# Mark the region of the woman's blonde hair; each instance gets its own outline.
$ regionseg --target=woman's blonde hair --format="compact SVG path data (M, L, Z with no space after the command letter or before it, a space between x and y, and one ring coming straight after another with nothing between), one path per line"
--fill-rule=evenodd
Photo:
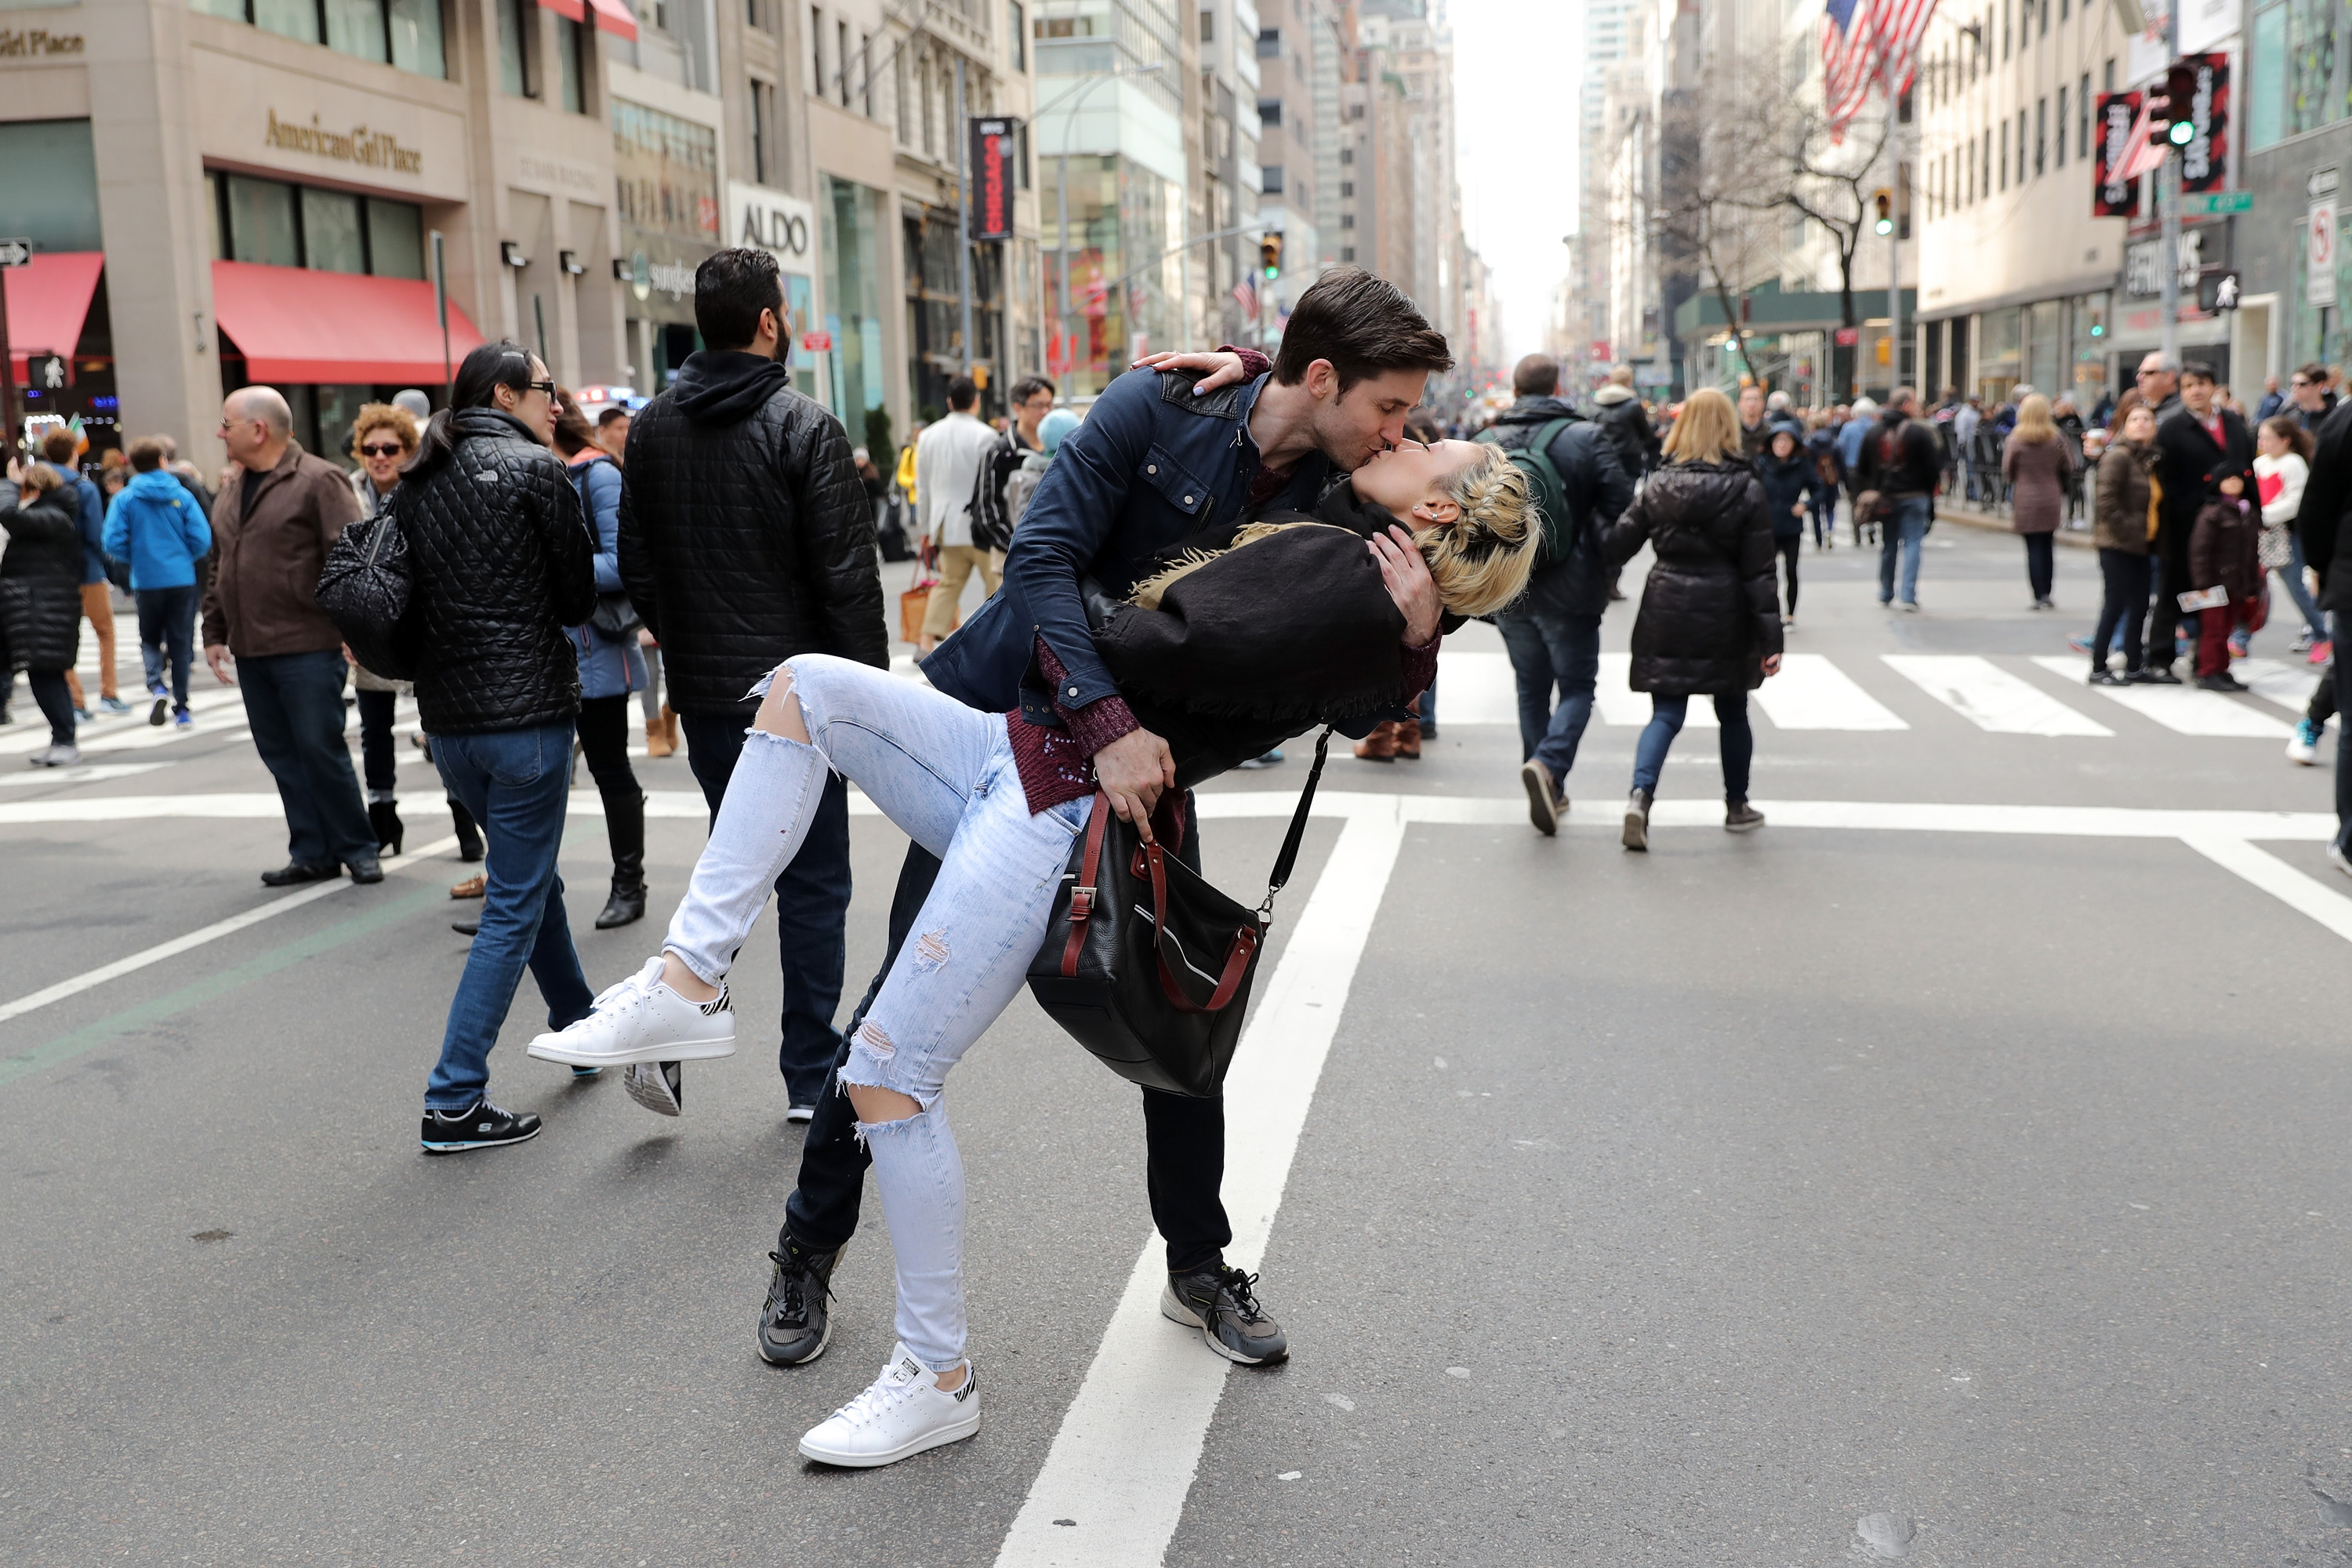
M2051 400L2046 396L2037 393L2029 395L2021 402L2014 435L2019 440L2031 444L2042 444L2056 438L2059 431L2053 419Z
M420 426L410 410L390 404L372 403L362 405L354 419L351 446L351 456L356 461L361 459L361 447L367 436L378 429L390 428L406 452L415 453L420 443Z
M1478 616L1500 610L1522 595L1535 565L1541 537L1540 520L1527 477L1500 447L1481 445L1482 460L1466 463L1447 479L1443 488L1462 510L1453 526L1421 531L1416 538L1446 610L1463 616Z
M1730 400L1718 389L1703 387L1691 395L1685 402L1664 442L1662 452L1666 460L1703 463L1719 462L1738 458L1741 449L1738 416Z

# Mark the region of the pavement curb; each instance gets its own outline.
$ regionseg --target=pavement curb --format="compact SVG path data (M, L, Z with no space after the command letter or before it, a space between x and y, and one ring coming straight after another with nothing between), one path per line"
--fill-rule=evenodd
M2009 520L1992 515L1947 507L1939 501L1937 510L1937 521L1948 521L1962 526L1984 531L2016 535ZM2058 544L2087 550L2095 548L2093 532L2089 529L2073 530L2062 528L2053 534Z

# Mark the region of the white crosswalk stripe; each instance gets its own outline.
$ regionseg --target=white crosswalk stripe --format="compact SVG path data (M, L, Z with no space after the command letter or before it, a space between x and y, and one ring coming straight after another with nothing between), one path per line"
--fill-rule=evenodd
M2111 737L2114 731L1980 655L1884 655L1884 661L1894 670L1981 729L1990 732L2051 736Z
M1780 672L1754 692L1755 700L1777 728L1787 731L1897 731L1909 729L1908 723L1869 694L1823 654L1785 654Z
M2300 716L2305 711L2319 679L2320 670L2299 660L2292 664L2283 660L2261 658L2247 658L2235 661L2231 671L2259 696Z
M2289 726L2229 694L2205 691L2188 684L2179 686L2145 685L2084 688L2179 733L2194 736L2284 739L2292 732ZM2084 659L2072 656L2036 656L2032 662L2058 675L2081 681L2087 667Z

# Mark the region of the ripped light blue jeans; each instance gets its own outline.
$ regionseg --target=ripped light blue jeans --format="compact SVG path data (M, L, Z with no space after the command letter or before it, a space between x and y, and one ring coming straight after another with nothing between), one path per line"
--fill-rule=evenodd
M896 826L943 862L940 876L855 1040L839 1081L895 1090L920 1104L921 1113L898 1122L862 1123L892 1240L898 1276L897 1332L908 1350L929 1369L945 1371L963 1360L968 1332L961 1273L964 1204L962 1166L941 1098L947 1074L1016 995L1041 942L1075 837L1087 824L1091 797L1030 813L1001 715L982 713L912 680L827 655L790 659L769 679L793 680L812 744L751 730L685 897L673 916L664 945L706 983L719 983L815 815L828 766L859 787Z

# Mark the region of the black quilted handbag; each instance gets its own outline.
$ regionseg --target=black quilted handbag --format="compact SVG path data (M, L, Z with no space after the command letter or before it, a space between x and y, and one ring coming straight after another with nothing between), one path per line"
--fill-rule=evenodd
M347 527L329 550L316 591L316 602L338 627L358 664L384 679L407 680L416 677L414 639L403 629L412 597L412 563L404 536L389 506L381 506L373 514Z
M1255 910L1228 898L1158 844L1143 845L1134 826L1118 819L1098 790L1085 837L1075 846L1040 949L1027 972L1032 994L1047 1014L1114 1072L1139 1085L1197 1099L1219 1093L1242 1027L1255 968L1271 925L1273 900L1291 874L1328 751L1330 731L1325 730L1263 901Z

